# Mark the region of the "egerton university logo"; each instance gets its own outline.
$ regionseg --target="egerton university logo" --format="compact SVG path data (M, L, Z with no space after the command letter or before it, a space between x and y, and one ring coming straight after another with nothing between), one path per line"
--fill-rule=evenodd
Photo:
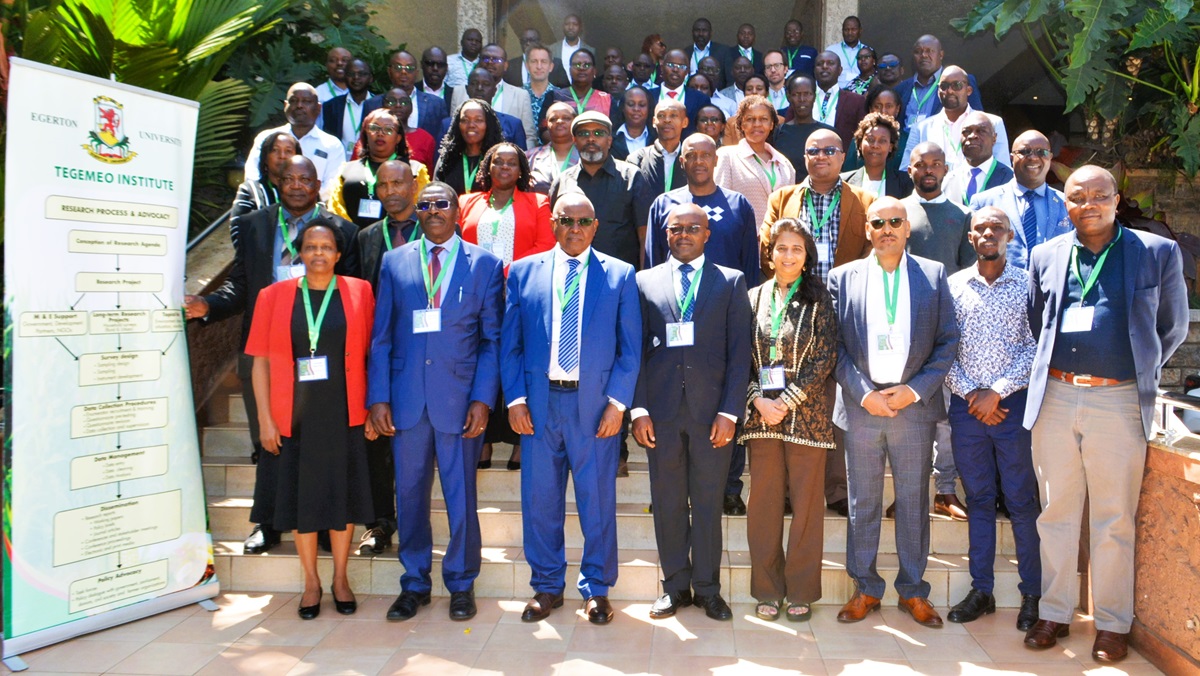
M124 134L123 105L115 100L105 96L94 97L95 129L89 133L89 143L82 146L92 157L103 162L113 164L123 164L133 159L138 154L129 150L129 138Z

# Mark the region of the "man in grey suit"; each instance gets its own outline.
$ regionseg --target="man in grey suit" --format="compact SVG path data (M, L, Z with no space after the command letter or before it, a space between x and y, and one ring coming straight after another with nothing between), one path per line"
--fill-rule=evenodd
M1097 661L1112 662L1125 658L1134 608L1134 546L1135 520L1160 371L1188 333L1188 305L1180 249L1174 241L1123 227L1116 221L1117 183L1105 169L1089 165L1076 170L1065 183L1066 207L1076 232L1062 235L1033 250L1030 262L1029 323L1038 345L1030 380L1024 426L1032 431L1032 457L1038 480L1042 509L1036 525L1041 541L1042 587L1038 622L1026 633L1025 645L1037 649L1049 648L1069 632L1077 600L1078 545L1085 498L1093 496L1088 510L1091 578L1096 634L1092 655Z
M935 422L946 417L942 384L957 354L959 334L945 270L942 264L905 253L910 228L904 204L892 197L885 197L872 203L867 212L867 232L874 254L831 270L828 283L839 324L838 363L834 374L843 394L834 411L834 423L846 430L849 505L846 570L856 583L856 593L837 615L840 622L858 622L879 606L886 586L876 569L881 523L885 457L891 467L896 498L895 536L901 569L894 583L900 597L898 606L924 626L941 627L943 621L928 600L930 585L923 580L929 548L929 485Z
M637 274L643 321L643 357L631 412L634 437L648 450L652 501L657 543L663 575L663 594L650 609L651 619L671 618L679 607L691 604L704 608L707 616L720 621L732 619L732 611L720 595L720 571L722 552L722 505L736 423L745 414L747 378L751 368L751 312L744 273L705 260L704 247L710 234L706 212L694 203L682 203L671 210L667 220L667 241L671 256L666 262Z

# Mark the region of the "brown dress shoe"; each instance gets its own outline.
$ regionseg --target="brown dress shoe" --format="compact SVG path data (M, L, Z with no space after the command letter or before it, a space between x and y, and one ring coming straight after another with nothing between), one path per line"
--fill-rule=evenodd
M1093 659L1102 662L1118 662L1127 656L1127 647L1128 635L1104 630L1098 630L1092 652Z
M873 610L880 608L880 599L878 598L866 595L856 590L853 596L843 607L837 616L837 621L845 623L850 623L862 621Z
M555 594L539 592L529 601L525 607L521 617L523 622L537 622L548 618L551 613L552 609L561 607L564 602L562 594Z
M1039 619L1026 634L1024 644L1028 647L1035 649L1045 649L1055 646L1058 638L1069 636L1070 625L1068 624Z
M968 516L966 508L959 500L955 494L936 494L934 501L934 513L947 516L956 521L968 521Z
M917 623L928 627L939 628L943 627L943 620L926 597L915 597L907 599L901 597L898 601L898 607L903 611L911 615Z

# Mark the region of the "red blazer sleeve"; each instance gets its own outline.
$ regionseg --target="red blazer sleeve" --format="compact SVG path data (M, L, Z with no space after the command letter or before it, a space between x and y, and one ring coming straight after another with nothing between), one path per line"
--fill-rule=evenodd
M356 278L339 276L338 281L347 317L346 372L347 399L349 414L348 424L353 427L365 424L368 413L366 406L367 380L367 360L370 350L370 340L373 323L374 299L370 283Z
M517 192L521 199L514 202L516 229L514 237L514 246L513 259L518 260L525 257L550 250L556 242L551 225L551 212L548 197L539 193L527 192Z
M464 240L472 244L478 244L478 226L479 220L487 207L487 193L476 192L463 195L459 197L459 222L461 229L461 235Z

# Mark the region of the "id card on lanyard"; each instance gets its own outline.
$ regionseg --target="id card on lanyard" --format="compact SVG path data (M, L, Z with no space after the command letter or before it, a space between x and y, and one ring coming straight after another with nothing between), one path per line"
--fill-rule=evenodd
M1081 276L1078 260L1078 252L1080 245L1074 244L1071 251L1071 271L1081 288L1080 301L1079 305L1067 307L1064 312L1061 328L1062 333L1087 332L1092 330L1095 310L1095 306L1085 306L1086 297L1095 286L1099 279L1101 271L1112 248L1121 238L1123 229L1118 225L1117 234L1098 257L1086 280Z
M315 356L318 344L320 331L331 299L337 291L337 278L335 274L327 288L319 310L314 319L311 299L306 277L301 277L299 283L305 311L310 352L310 357L297 359L297 380L301 382L322 381L328 379L328 363L327 356Z

